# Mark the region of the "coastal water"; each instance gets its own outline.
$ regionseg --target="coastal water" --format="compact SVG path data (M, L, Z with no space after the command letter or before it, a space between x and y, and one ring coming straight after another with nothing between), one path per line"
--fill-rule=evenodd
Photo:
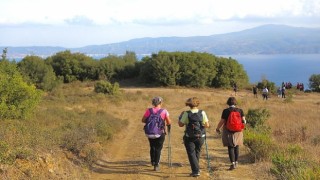
M241 64L242 64L248 75L251 83L255 83L259 82L264 78L275 83L278 86L280 86L282 82L290 82L294 85L298 83L304 83L306 89L307 87L308 89L309 79L312 74L320 74L320 54L308 54L290 55L287 54L283 55L236 55L222 56L225 57L230 57L237 60Z

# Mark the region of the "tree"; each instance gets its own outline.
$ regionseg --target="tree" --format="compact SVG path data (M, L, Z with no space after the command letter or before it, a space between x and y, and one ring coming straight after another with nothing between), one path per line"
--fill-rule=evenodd
M21 60L17 65L19 70L27 82L34 84L37 88L47 91L51 91L54 88L59 84L59 81L54 72L52 66L46 64L44 60L40 57L36 56L27 56Z
M7 54L7 48L4 48L3 51L1 58L2 56L2 60L6 60Z
M310 76L309 81L309 86L311 90L316 92L320 92L320 74L314 74Z
M47 62L53 67L54 71L58 77L60 76L62 77L64 82L67 83L77 80L83 81L88 79L95 80L99 78L99 74L98 63L91 58L81 53L71 53L68 49L67 51L59 52L51 57L47 58L46 61Z
M225 59L227 58L218 58L217 61L217 74L213 81L212 82L213 87L217 87L230 88L235 83L240 87L248 84L249 80L247 79L249 79L241 64L240 64L235 60L231 58Z
M0 61L0 118L25 118L29 116L39 102L41 98L41 92L36 89L34 85L30 85L23 81L23 79L21 75L17 69L16 64L11 63L8 61Z

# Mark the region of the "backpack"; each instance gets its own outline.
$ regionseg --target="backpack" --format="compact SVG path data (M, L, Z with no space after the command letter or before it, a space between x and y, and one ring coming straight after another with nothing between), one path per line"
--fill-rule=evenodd
M163 134L165 125L164 121L161 116L163 109L158 109L160 110L156 113L154 113L152 108L149 109L150 113L150 116L147 118L146 123L144 127L144 130L147 137L153 139L158 138Z
M226 123L226 128L230 131L234 132L238 132L242 131L243 128L244 130L244 124L242 122L242 118L240 112L235 108L231 108L233 109L229 109L230 111L230 115L229 113L228 119Z
M202 110L200 110L196 113L192 113L191 111L187 111L188 115L189 123L187 124L185 133L187 137L194 138L201 138L205 133L204 127L202 123L203 119L202 114Z

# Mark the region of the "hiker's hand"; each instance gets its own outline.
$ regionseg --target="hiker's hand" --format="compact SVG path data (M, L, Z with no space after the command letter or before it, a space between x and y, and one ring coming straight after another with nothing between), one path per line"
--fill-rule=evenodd
M216 133L221 134L221 133L220 129L216 129Z
M167 128L168 132L172 131L171 130L171 124L170 124L166 126L168 127Z

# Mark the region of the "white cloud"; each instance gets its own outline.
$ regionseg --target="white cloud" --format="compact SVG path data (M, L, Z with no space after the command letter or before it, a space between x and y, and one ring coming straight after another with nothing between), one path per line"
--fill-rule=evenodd
M51 24L64 23L66 19L72 19L75 17L85 17L92 20L95 24L109 24L114 22L123 23L128 23L157 20L162 19L166 21L185 21L197 19L201 23L209 23L215 20L227 20L235 17L240 18L244 18L248 16L269 17L286 16L319 16L320 8L320 1L316 0L250 0L198 0L200 1L189 0L101 0L81 1L77 0L27 0L2 0L0 4L2 8L0 23L18 23L29 22Z
M27 44L43 45L50 44L58 45L79 46L91 44L99 44L115 42L141 37L180 36L209 35L237 31L252 27L266 23L280 23L299 26L319 27L320 11L320 0L197 0L89 0L1 0L0 5L1 9L0 14L0 45Z

